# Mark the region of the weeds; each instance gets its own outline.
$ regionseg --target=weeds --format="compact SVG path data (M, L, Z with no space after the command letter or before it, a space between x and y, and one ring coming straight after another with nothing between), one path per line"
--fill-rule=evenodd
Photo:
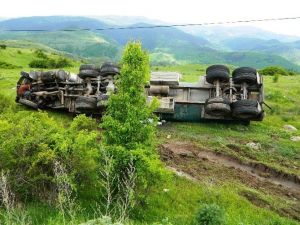
M15 200L14 202L15 197L10 188L8 181L8 173L6 173L3 171L1 171L0 184L0 194L2 202L3 205L7 213L7 215L11 215L12 210L13 212L14 204Z
M136 185L136 170L133 163L133 160L129 160L128 166L119 179L119 192L121 192L121 196L117 199L117 203L119 210L119 216L118 221L125 221L128 219L130 210L133 208L134 204L134 189Z
M103 164L100 171L100 182L102 189L103 202L101 201L97 209L97 213L100 214L100 218L106 217L111 218L121 223L128 220L130 210L133 208L134 190L136 183L136 170L133 163L133 160L130 160L126 169L126 170L120 173L115 173L114 161L112 156L105 150L102 151ZM102 209L104 209L104 213L102 213Z
M66 217L70 218L69 224L75 224L76 218L76 214L80 209L80 208L76 203L76 199L74 196L74 187L68 174L65 167L58 161L54 161L54 174L57 186L57 193L58 191L57 200L57 206L63 219L63 223L66 224Z
M27 212L21 209L17 209L15 206L15 196L10 187L8 179L9 175L9 173L2 170L1 172L0 179L0 199L2 203L4 210L1 221L5 224L10 225L29 225L31 224L31 220L29 216L28 217Z
M117 179L116 173L115 175L114 173L114 169L113 160L112 156L108 154L109 153L105 150L102 151L103 164L100 170L100 184L102 188L102 194L104 197L104 201L99 203L104 209L104 214L102 213L100 208L98 208L98 210L102 215L100 216L106 216L113 217L114 215L113 208L114 194L116 190L116 188L114 185Z

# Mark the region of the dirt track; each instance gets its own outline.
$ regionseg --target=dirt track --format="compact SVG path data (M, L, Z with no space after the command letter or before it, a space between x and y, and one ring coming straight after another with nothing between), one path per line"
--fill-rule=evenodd
M219 153L203 150L190 143L178 142L171 142L162 145L160 149L160 154L162 159L167 165L170 168L178 174L192 180L206 181L220 183L233 181L237 181L242 183L249 187L256 189L264 193L278 196L294 203L287 208L281 208L273 206L264 200L248 192L243 192L239 194L246 198L255 205L261 207L265 207L275 211L284 216L288 216L300 221L300 178L295 175L286 174L269 167L261 163L255 162L243 162L236 158Z

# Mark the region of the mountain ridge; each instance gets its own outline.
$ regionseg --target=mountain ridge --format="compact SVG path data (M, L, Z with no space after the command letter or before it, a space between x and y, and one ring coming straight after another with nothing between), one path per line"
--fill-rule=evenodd
M295 41L287 47L285 42L284 47L281 52L277 49L283 43L274 39L270 49L266 49L268 43L272 43L270 40L252 39L257 43L264 43L256 49L255 42L252 49L248 45L245 49L230 45L230 41L225 39L217 43L204 36L196 36L174 27L154 29L147 28L143 29L129 29L95 30L111 27L118 27L114 24L109 24L98 19L80 16L68 17L70 16L51 16L49 17L33 17L17 18L0 21L0 40L25 40L43 44L60 51L63 51L93 60L117 60L120 56L124 44L130 40L137 40L141 41L143 45L152 55L151 59L159 63L159 59L165 63L203 63L207 64L224 63L229 63L236 66L242 66L247 65L259 68L274 64L295 70L300 71L300 66L298 58L298 47L300 47L300 41ZM49 30L46 32L5 32L6 29L37 29ZM149 26L154 25L143 22L137 22L129 26ZM64 29L91 29L72 32L58 31ZM236 45L248 39L242 37L238 37L241 38Z

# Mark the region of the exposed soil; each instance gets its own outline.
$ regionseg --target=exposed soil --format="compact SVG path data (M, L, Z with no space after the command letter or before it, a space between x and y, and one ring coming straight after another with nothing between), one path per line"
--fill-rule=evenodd
M273 210L284 216L290 217L300 221L300 177L296 175L284 173L259 162L252 161L244 162L237 158L220 153L207 151L196 146L191 143L179 142L171 142L171 141L160 146L160 153L162 160L166 162L167 166L179 175L191 180L205 181L219 183L234 181L240 182L263 193L268 194L275 195L284 200L288 200L291 203L288 208L281 208L272 206L266 201L252 193L239 193L256 206Z

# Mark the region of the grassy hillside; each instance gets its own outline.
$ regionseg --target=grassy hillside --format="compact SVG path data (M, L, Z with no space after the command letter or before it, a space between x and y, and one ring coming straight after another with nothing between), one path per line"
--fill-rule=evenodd
M157 136L158 149L165 164L181 172L171 173L160 183L150 186L147 193L137 193L143 197L143 202L137 202L131 217L133 225L152 224L157 221L161 224L192 225L197 212L204 204L218 204L225 212L226 220L228 225L287 225L294 225L299 224L299 199L296 193L288 191L284 188L256 178L242 171L211 162L209 159L176 155L169 155L164 146L180 147L197 154L203 152L218 152L221 156L225 155L243 162L260 163L276 171L291 175L295 174L299 176L300 160L300 142L293 142L289 139L293 136L300 136L300 115L299 88L300 76L291 76L287 77L280 77L278 83L273 83L272 77L265 77L266 101L273 109L267 111L267 116L263 122L254 122L249 126L234 124L204 123L168 123L160 127ZM11 69L0 69L0 94L8 97L5 104L10 105L15 113L21 113L23 117L40 114L22 106L18 106L14 103L15 93L15 85L21 68ZM28 202L23 206L27 211L28 215L32 218L33 224L63 224L63 220L57 209L41 202ZM34 49L9 48L0 52L0 60L16 65L27 71L29 62L35 58ZM178 71L183 74L182 81L198 81L198 75L204 74L206 65L179 65L164 67L153 66L152 70ZM80 193L79 200L82 210L76 217L78 224L94 217L95 199L92 197L98 190L89 190L84 193ZM73 118L66 114L55 112L46 112L46 116L55 119L50 123L63 129L68 129ZM290 124L296 127L298 131L290 132L283 129L284 124ZM253 149L246 146L248 142L260 143L260 149ZM79 62L73 61L74 67L65 69L74 72L78 72ZM58 57L52 53L48 53L50 57ZM268 171L264 176L268 177Z
M120 50L116 43L112 40L108 40L101 35L92 32L84 31L80 31L76 32L40 32L36 33L20 32L14 34L10 33L0 35L0 39L5 40L19 40L19 43L25 41L25 44L29 42L38 43L45 45L57 50L83 57L88 58L94 58L100 60L110 59L109 58L113 59L117 57Z

